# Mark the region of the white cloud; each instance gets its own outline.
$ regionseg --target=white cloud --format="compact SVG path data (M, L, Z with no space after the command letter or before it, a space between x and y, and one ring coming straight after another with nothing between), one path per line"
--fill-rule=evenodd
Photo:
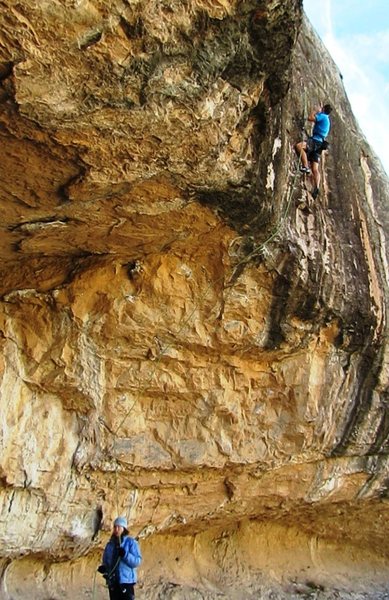
M379 68L381 63L384 65L388 65L389 48L389 30L385 30L383 31L379 31L373 34L358 34L351 36L350 43L355 44L355 50L357 54L362 56L364 55L374 61L374 62Z
M324 29L328 35L332 35L332 12L331 1L329 0L325 0L324 5L324 9L323 14L324 18L323 22L324 26Z
M389 156L386 131L384 125L387 120L387 107L383 87L382 76L370 68L368 63L357 61L356 52L350 52L349 46L345 47L342 41L331 36L326 36L323 41L343 75L343 81L355 116L369 143L380 158L388 174L389 172Z

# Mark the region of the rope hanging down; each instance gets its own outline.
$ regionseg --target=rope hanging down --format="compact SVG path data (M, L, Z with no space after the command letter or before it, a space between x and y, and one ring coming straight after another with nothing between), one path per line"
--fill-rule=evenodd
M284 210L275 228L264 242L262 242L247 255L240 260L234 267L229 282L233 281L234 275L240 267L246 265L249 261L263 253L267 245L277 236L284 224L288 215L295 188L301 162L301 157L298 157L298 164L293 176L292 185L288 188L287 199ZM174 339L178 337L186 327L192 319L195 313L208 294L209 290L224 279L223 275L212 283L210 282L206 287L199 300L190 313L183 321L178 331L173 334ZM172 344L166 344L159 351L154 361L154 367L146 381L138 392L137 396L144 392L154 376L157 367L161 359L168 349L172 347ZM125 414L116 429L112 432L107 428L110 433L115 437L129 416L135 404L136 397L131 406ZM304 99L303 118L304 120L303 129L307 114L307 101L305 89L303 95Z
M239 268L245 265L263 253L266 247L279 233L284 225L289 212L290 207L296 184L300 162L299 157L298 165L293 177L292 184L288 189L285 207L277 224L266 240L257 245L252 251L237 262L234 267L230 278L228 287L230 287L235 275ZM154 360L154 365L143 385L139 388L132 404L123 417L114 431L107 427L103 420L100 421L106 428L109 433L113 436L111 451L113 450L114 443L118 433L129 416L138 398L147 388L155 374L159 363L164 355L173 345L173 343L167 343L161 347ZM211 288L224 279L224 275L208 284L190 313L182 322L178 330L172 334L173 338L177 338L189 324L198 309L207 296ZM118 475L119 461L115 458L115 483L116 511L119 515L119 502ZM96 571L94 575L93 585L92 600L95 600L96 580ZM115 565L113 570L118 566Z
M279 233L284 225L290 209L292 199L296 185L297 178L299 173L298 170L300 163L299 159L297 168L292 181L292 185L288 188L287 199L284 210L275 228L269 235L267 239L259 244L247 255L238 261L234 267L229 281L229 285L238 269L263 253L266 247ZM115 438L129 416L135 404L137 399L147 388L155 374L158 366L162 358L169 349L173 347L173 343L167 343L161 347L154 360L154 365L144 383L138 390L135 398L131 406L126 412L116 428L113 432L106 426L109 433ZM177 331L171 334L173 338L177 338L189 324L198 309L207 296L211 288L224 279L223 275L207 285L205 289L201 294L197 302L188 316L183 320L181 325ZM116 482L116 493L117 491L117 480ZM117 475L117 468L114 473Z
M273 231L272 231L267 239L259 244L248 254L235 265L233 272L230 278L230 282L232 282L235 274L238 269L249 262L253 259L260 255L265 251L266 247L280 232L285 222L288 215L291 203L296 185L296 181L299 174L298 170L299 170L301 160L299 157L297 168L293 178L292 186L289 188L285 208L280 218Z

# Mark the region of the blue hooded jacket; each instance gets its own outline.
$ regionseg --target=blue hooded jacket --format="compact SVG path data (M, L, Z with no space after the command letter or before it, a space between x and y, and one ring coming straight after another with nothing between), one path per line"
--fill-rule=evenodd
M102 561L109 573L115 573L115 578L118 583L129 583L133 584L137 582L136 568L140 565L142 558L139 546L135 539L127 535L122 535L120 546L125 552L124 556L119 558L118 552L119 548L118 543L120 539L113 535L105 548Z

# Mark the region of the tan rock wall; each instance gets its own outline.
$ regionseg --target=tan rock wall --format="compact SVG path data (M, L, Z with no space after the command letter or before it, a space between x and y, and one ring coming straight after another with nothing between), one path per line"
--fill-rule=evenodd
M388 182L355 123L337 70L301 15L300 2L132 2L68 1L15 3L5 0L0 38L0 136L5 155L0 180L1 235L0 374L1 413L0 520L2 567L1 592L4 599L52 598L105 597L100 580L92 578L114 516L123 512L130 519L132 532L140 536L144 557L138 594L142 598L193 598L322 597L361 598L374 588L377 599L386 582L388 551L387 533L388 429L387 404ZM301 119L310 104L326 99L335 105L330 151L322 160L323 185L318 201L311 201L309 181L301 180L291 145L301 136Z

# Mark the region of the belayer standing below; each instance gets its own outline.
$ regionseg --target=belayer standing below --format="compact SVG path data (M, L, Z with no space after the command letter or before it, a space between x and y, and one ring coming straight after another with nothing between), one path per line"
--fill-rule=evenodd
M312 192L312 196L315 200L319 192L320 176L319 165L321 152L327 148L326 138L330 132L331 124L329 116L332 110L331 105L325 104L324 106L312 111L308 118L309 121L314 123L312 134L307 141L296 142L295 149L301 159L301 163L300 172L310 174L309 164L311 165L313 178L315 187Z
M134 587L137 581L136 569L140 564L142 560L140 549L136 540L130 536L127 527L127 521L125 517L118 517L114 520L112 535L104 550L102 561L102 565L98 566L98 571L102 573L107 582L110 600L134 600L135 596L135 592Z

